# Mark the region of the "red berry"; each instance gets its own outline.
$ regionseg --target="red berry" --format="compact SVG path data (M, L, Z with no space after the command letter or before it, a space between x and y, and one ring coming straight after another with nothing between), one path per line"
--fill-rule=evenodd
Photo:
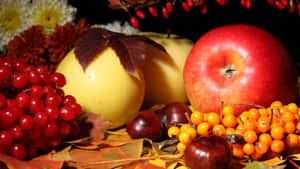
M62 140L60 136L54 136L56 137L51 137L48 139L48 143L50 147L56 147L61 144L61 140Z
M0 109L4 108L6 105L6 97L2 94L0 92Z
M35 113L37 112L44 111L44 104L42 100L37 98L31 98L29 104L29 108L31 113Z
M193 0L187 0L186 2L189 7L192 7L194 4Z
M29 105L30 98L28 94L24 92L19 93L16 97L16 100L17 106L23 109L27 109Z
M63 101L63 105L68 105L74 103L76 103L76 100L74 96L70 95L66 95L65 97L64 95Z
M275 1L275 6L281 10L285 9L285 7L281 1Z
M21 160L25 158L27 154L25 146L21 144L16 144L18 143L14 144L13 144L10 150L10 154L14 157L16 157L16 158Z
M70 134L71 132L71 125L68 123L64 121L60 121L59 124L59 128L60 132L59 130L61 136L66 136Z
M43 112L37 112L36 114L35 112L34 119L35 124L37 124L39 126L43 126L47 124L48 122L48 117L47 113Z
M49 76L48 72L40 72L40 82L42 85L46 85L50 84L50 74Z
M300 15L300 3L297 3L298 13L299 17Z
M0 146L10 146L12 144L13 140L13 136L10 131L2 130L4 131L0 131Z
M60 73L53 73L50 77L51 82L54 83L57 88L59 88L63 87L66 83L66 79L64 75Z
M42 87L39 85L32 85L29 89L29 94L34 98L41 98L43 96L44 92L43 87Z
M281 3L285 6L289 5L289 1L287 0L281 0Z
M38 148L33 145L29 145L27 148L27 158L31 158L35 156L37 154L38 150Z
M173 4L171 2L167 2L166 4L166 8L168 12L168 13L172 13L173 11Z
M1 62L1 66L3 66L7 67L12 68L12 60L10 59L4 59L2 63Z
M168 12L166 8L162 8L162 11L163 17L167 19L169 15Z
M60 108L60 111L59 109L61 119L65 120L66 121L71 121L75 119L76 117L75 111L70 107L66 106L64 106Z
M0 66L0 81L4 81L9 79L12 73L11 68L3 66Z
M43 91L44 89L44 94L45 96L49 94L55 94L55 90L52 86L48 85L45 85Z
M153 7L149 7L148 10L150 14L154 17L157 17L158 15L158 14L157 10Z
M64 95L64 91L60 88L56 89L56 94L62 97L63 99Z
M186 2L182 2L181 5L185 12L190 12L190 8L187 4Z
M136 12L137 17L141 18L139 19L144 19L146 16L144 12L139 10L137 11Z
M76 115L77 116L81 114L82 110L82 108L80 104L76 103L72 103L72 104L67 105L70 107L71 107Z
M47 67L40 65L36 67L36 71L40 73L47 73L48 75L48 71Z
M293 13L295 10L295 5L292 5L289 10L290 13Z
M224 6L226 5L226 2L227 4L229 0L216 0L216 1L219 5Z
M14 112L12 108L6 108L0 112L0 120L2 124L6 126L10 126L14 124L18 119L18 115L15 111Z
M22 137L24 133L22 128L18 125L16 125L12 127L11 126L10 131L12 135L15 139L18 139Z
M44 101L46 106L52 106L57 107L61 104L62 100L60 96L56 94L51 94L47 95Z
M27 131L27 135L33 140L38 140L41 136L41 128L39 126L35 125L33 125L35 126L31 129Z
M27 74L28 81L33 84L35 84L39 83L40 79L40 73L38 71L34 70L30 70Z
M32 128L34 124L33 118L31 116L27 115L24 115L20 117L19 122L20 127L25 130L28 130Z
M27 77L25 73L15 73L13 76L13 78L12 83L15 88L23 88L27 85L28 79L27 81Z
M267 0L267 3L271 6L273 6L274 2L274 0Z
M43 129L43 132L44 136L48 137L52 137L57 135L58 133L58 126L56 122L52 122L48 123Z
M49 122L50 121L55 121L59 116L59 111L57 107L51 106L46 106L45 109L45 113L47 114Z
M130 22L133 27L137 29L139 26L139 25L138 21L136 17L131 17Z
M208 5L205 4L201 5L201 12L202 14L206 14L207 12L207 6Z
M23 60L17 59L13 59L12 64L12 68L18 72L24 72L24 70L27 66L26 62Z

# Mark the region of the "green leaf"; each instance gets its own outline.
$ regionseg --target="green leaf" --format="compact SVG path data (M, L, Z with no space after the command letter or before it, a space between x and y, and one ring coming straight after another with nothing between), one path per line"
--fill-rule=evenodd
M254 161L247 166L242 169L282 169L286 166L284 165L272 166L266 165L268 164L263 164L263 163L256 161Z

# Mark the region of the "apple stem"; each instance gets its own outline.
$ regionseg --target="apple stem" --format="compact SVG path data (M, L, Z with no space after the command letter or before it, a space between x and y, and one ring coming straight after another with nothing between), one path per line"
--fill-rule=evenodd
M221 72L225 77L230 78L232 77L236 70L235 70L234 66L235 65L229 64L227 65L223 68L221 68Z
M233 105L246 105L255 107L264 109L266 107L259 105L255 104L243 103L240 103L236 104Z

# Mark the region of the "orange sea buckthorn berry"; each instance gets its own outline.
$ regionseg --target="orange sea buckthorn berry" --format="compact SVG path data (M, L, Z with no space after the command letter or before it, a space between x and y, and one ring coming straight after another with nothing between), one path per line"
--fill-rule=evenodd
M272 142L272 138L270 134L266 133L263 133L259 135L258 141L267 145L270 146Z
M223 125L219 124L217 125L215 125L212 130L213 134L213 135L220 136L225 135L226 131Z
M279 117L285 122L290 121L294 121L296 118L295 114L292 113L288 111L286 112L285 112Z
M294 103L290 103L287 105L287 109L291 112L295 114L298 112L298 106Z
M264 154L268 151L269 147L270 146L262 142L257 142L255 145L255 151L260 154Z
M300 122L299 120L296 124L296 130L300 130Z
M258 111L260 115L260 117L264 117L268 116L268 114L266 110L267 109L261 108L259 109L258 110Z
M250 108L248 115L249 119L256 120L258 119L260 115L257 109L253 108L251 110Z
M188 128L186 132L189 134L192 140L197 136L197 132L195 128L191 127L189 128Z
M276 153L279 153L283 151L285 147L284 142L281 140L273 140L271 146L271 150Z
M186 123L187 124L183 124L180 128L180 133L188 131L186 130L190 128L191 128L190 124Z
M180 133L178 138L181 143L187 144L191 142L192 140L190 135L186 132L180 132Z
M251 154L251 159L254 160L260 160L258 159L262 158L263 154L260 153L256 151L256 148L254 152L254 153Z
M186 147L186 144L185 144L181 142L179 142L176 147L179 152L181 152L185 151Z
M231 135L235 134L235 129L233 128L226 128L225 134L227 135Z
M233 146L232 150L233 156L240 158L242 158L244 155L243 146L239 144L233 144Z
M297 147L299 139L298 141L298 135L294 134L288 134L285 140L286 143L288 147L294 148Z
M198 125L203 122L203 114L198 111L193 111L190 118L192 123L196 125Z
M247 143L245 144L244 144L243 148L243 152L248 155L250 155L254 153L255 152L255 148L253 144L251 143Z
M296 129L295 123L291 121L287 121L284 125L284 129L286 133L294 133L294 132Z
M222 110L222 114L225 116L230 115L234 115L234 108L232 106L228 105L226 106L224 106Z
M283 104L279 101L275 101L271 103L270 107L273 108L279 108L283 106Z
M180 131L178 127L174 126L173 126L169 128L168 131L168 135L171 139L171 137L178 136Z
M208 123L206 122L202 122L204 123L200 123L197 127L197 133L202 136L208 136L210 133L210 127Z
M259 118L256 125L258 131L263 133L269 131L270 127L270 119L267 117L263 116Z
M284 136L285 132L283 127L279 126L274 126L276 127L271 128L271 133L270 131L272 138L277 139L279 140L284 138Z
M238 134L243 136L246 130L244 126L243 125L239 125L236 127L235 134Z
M257 135L255 131L251 130L247 130L244 134L243 136L244 140L248 143L254 143L257 139Z
M218 114L214 112L210 112L212 113L208 113L207 120L208 124L212 126L216 125L220 123L220 118Z
M246 120L244 123L244 126L246 130L256 130L256 121L252 119L248 119L250 120Z
M232 115L226 115L222 120L223 125L226 127L235 127L237 123L237 119L236 116Z

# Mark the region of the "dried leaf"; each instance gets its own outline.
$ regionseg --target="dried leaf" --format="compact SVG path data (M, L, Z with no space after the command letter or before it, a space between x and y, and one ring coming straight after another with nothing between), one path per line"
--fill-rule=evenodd
M284 162L286 161L284 160L282 160L278 157L274 157L274 158L267 160L261 162L261 163L271 166L277 166L283 163Z
M119 58L122 65L127 72L138 78L138 73L135 71L138 70L143 66L145 58L146 45L150 45L159 50L166 52L163 46L153 41L146 37L137 35L127 35L119 33L111 32L107 30L100 28L92 28L87 31L82 33L77 39L75 43L75 55L84 71L92 61L104 50L108 47L112 47L112 48L116 53Z
M0 168L6 167L9 169L43 169L47 168L56 169L61 169L63 165L63 162L59 161L43 160L34 160L26 161L18 160L12 157L0 153ZM3 163L1 166L1 162ZM4 166L5 165L7 166Z
M247 166L242 169L282 169L286 166L284 165L280 165L272 166L265 164L262 163L257 161L255 161L251 163Z

